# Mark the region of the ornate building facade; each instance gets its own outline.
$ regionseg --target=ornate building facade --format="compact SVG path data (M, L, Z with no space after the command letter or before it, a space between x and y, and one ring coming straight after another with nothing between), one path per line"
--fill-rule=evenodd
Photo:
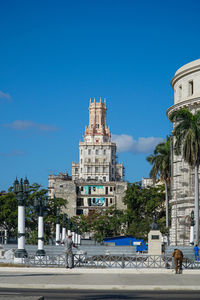
M171 171L172 175L171 186L171 198L170 202L172 210L171 213L171 220L170 241L172 245L188 245L190 241L190 219L191 211L194 210L194 170L183 160L182 156L176 156L172 148L172 164ZM174 91L174 105L167 110L168 117L173 112L181 108L187 108L193 113L200 109L200 59L199 59L185 65L179 69L177 71L171 81L171 84Z
M124 168L122 164L117 163L116 149L117 151L116 143L111 142L111 136L110 129L106 123L106 101L103 102L100 97L100 102L92 101L90 98L89 113L89 123L88 127L86 126L83 138L83 142L79 143L79 163L72 163L72 177L68 176L68 174L49 175L49 197L60 197L68 200L67 214L71 217L71 216L83 214L87 215L91 211L98 209L104 209L114 204L116 208L125 209L122 199L128 183L123 180L124 174Z

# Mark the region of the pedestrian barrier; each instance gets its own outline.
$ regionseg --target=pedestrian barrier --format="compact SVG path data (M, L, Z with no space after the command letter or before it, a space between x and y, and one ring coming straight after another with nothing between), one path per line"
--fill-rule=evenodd
M89 256L85 254L74 254L74 266L78 268L133 268L137 269L154 268L165 268L170 269L174 268L173 262L173 258L170 256L159 255L155 256L146 254L129 256L125 255L93 255ZM61 255L55 255L39 256L33 255L23 259L23 265L29 266L40 267L54 267L61 268L66 267L66 258L65 253ZM200 263L193 259L183 258L183 269L200 269Z

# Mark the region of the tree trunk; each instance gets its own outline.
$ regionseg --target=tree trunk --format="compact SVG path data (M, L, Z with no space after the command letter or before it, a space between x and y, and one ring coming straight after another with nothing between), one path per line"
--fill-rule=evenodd
M168 197L168 190L167 183L165 180L165 194L166 208L166 227L168 230L169 224L169 213L167 212L169 212Z
M196 244L200 243L199 242L199 174L198 176L199 165L196 165L195 168L195 217L196 233Z

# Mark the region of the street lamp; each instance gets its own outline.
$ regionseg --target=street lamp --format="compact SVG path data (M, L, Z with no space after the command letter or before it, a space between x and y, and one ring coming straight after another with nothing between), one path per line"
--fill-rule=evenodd
M14 182L14 191L15 197L18 203L18 248L15 252L15 257L18 258L23 258L28 256L27 252L25 249L25 201L27 200L29 191L29 183L26 177L23 183L23 179L21 178L20 182L16 179Z
M71 221L69 217L68 220L68 235L71 234Z
M63 217L62 232L62 240L63 242L66 236L66 215L64 212Z
M194 218L194 212L192 209L191 213L191 217L190 230L190 244L193 245L194 245L194 227L195 223Z
M57 208L56 218L57 216L56 221L56 245L60 245L60 208Z
M46 200L38 199L38 197L35 197L34 201L34 205L38 214L38 249L36 253L36 255L41 256L45 256L46 254L44 248L44 222L43 218L44 214L44 210L46 209L47 205L47 198L44 199Z

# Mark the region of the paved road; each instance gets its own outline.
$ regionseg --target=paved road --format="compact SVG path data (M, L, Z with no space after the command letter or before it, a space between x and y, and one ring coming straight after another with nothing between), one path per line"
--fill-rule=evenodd
M34 296L38 296L38 300L42 295L44 300L65 300L63 299L72 300L117 300L115 299L124 300L136 299L139 300L159 300L157 299L166 300L175 300L179 299L183 300L190 299L200 299L199 292L186 292L154 291L118 291L98 290L94 291L88 290L50 290L52 291L46 290L39 290L9 289L0 289L0 299L5 300L10 296L12 300L21 299L30 299Z
M0 268L0 288L18 288L43 289L48 289L67 290L71 289L82 290L132 290L136 291L147 290L175 290L179 291L184 290L196 290L200 291L200 270L185 270L183 275L175 275L171 270L161 269L148 270L142 269L140 270L130 269L73 269L39 268Z

